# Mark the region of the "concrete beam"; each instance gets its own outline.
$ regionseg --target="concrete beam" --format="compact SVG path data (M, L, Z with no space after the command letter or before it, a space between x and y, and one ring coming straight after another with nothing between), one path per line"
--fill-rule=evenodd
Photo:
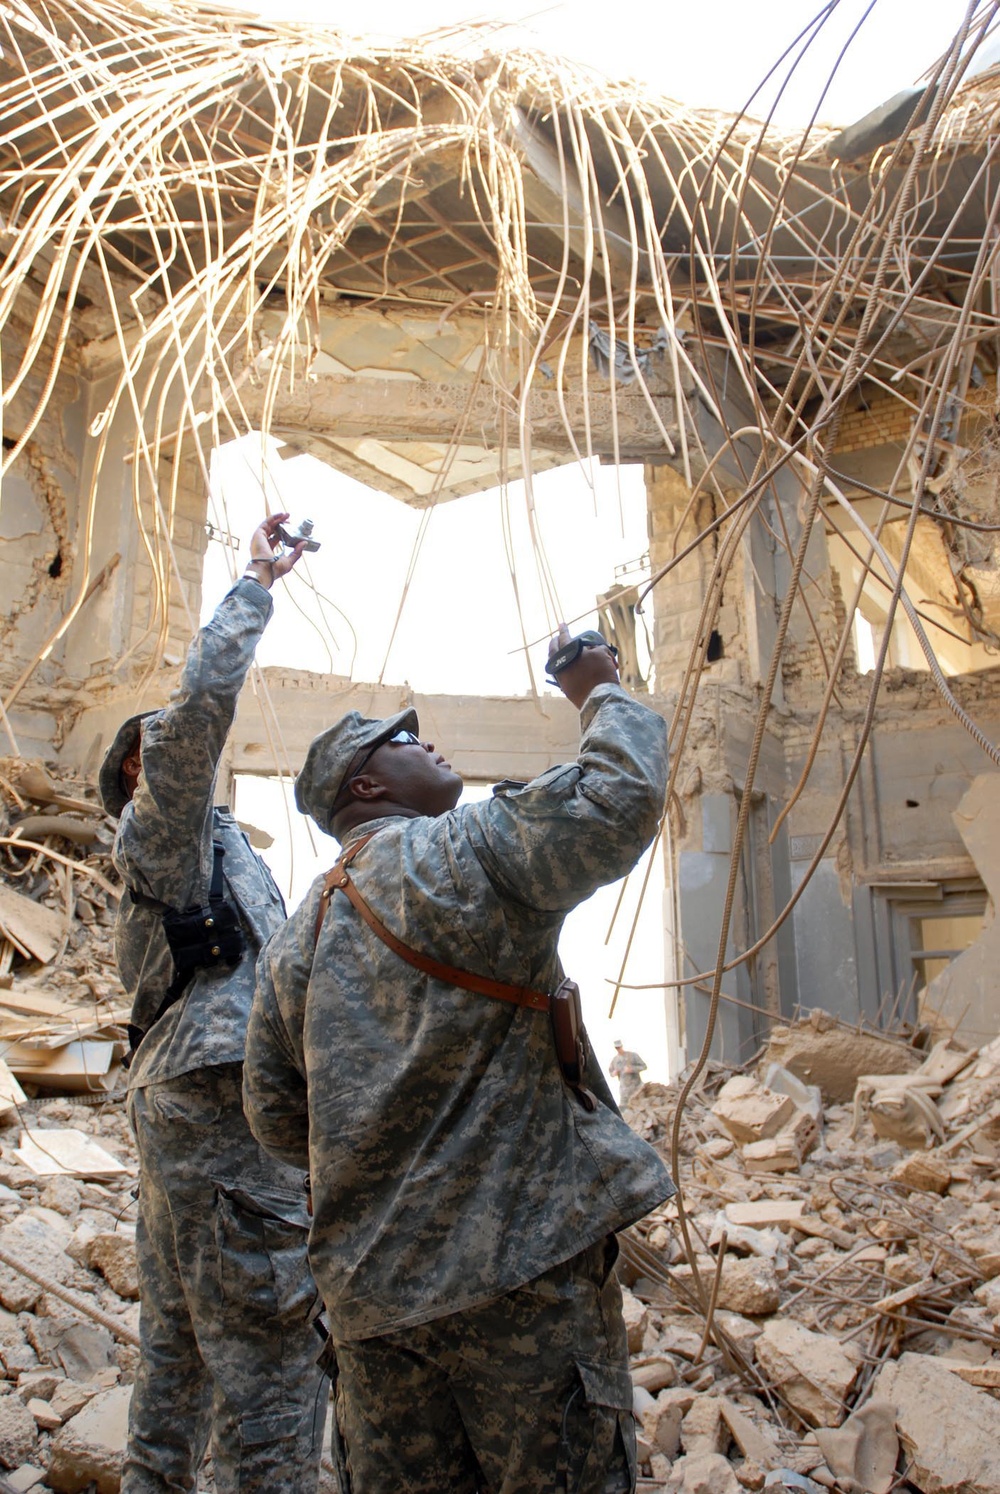
M272 407L271 432L294 439L294 432L303 431L338 439L367 437L380 441L450 441L457 437L464 444L493 448L516 439L517 413L512 400L505 424L501 417L501 402L495 390L484 386L472 390L467 383L439 383L320 375L278 395ZM646 397L635 389L601 388L595 378L587 400L580 390L565 391L561 402L556 391L537 387L529 393L527 414L534 444L572 457L571 433L581 451L587 451L588 409L590 450L597 456L611 456L615 450L615 426L620 456L642 459L665 455L665 447L650 410L650 399L671 439L679 441L675 399L660 393ZM259 423L264 413L264 389L244 385L240 396L251 423Z
M555 764L576 758L579 748L579 717L575 709L562 697L487 697L413 694L407 687L357 684L343 677L272 667L264 670L267 692L280 726L280 744L266 729L254 692L245 689L227 748L227 766L231 772L270 775L299 770L311 739L351 709L370 717L385 717L411 705L418 712L422 735L447 754L454 767L467 779L494 782L506 777L528 780ZM277 755L280 748L288 754L287 761Z

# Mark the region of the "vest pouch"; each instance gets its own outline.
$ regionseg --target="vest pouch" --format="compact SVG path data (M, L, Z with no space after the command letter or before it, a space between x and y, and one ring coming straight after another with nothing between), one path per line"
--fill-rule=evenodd
M246 944L245 935L236 910L223 898L217 898L204 905L194 905L181 912L170 910L163 914L162 924L174 965L174 983L190 980L198 970L234 966L241 959Z

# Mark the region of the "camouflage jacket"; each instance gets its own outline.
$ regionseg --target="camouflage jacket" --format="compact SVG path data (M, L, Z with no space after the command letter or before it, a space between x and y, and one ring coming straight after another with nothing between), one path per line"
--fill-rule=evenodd
M470 992L424 975L397 956L370 930L341 893L334 898L314 946L320 879L297 912L271 940L258 963L258 988L248 1032L243 1101L251 1127L264 1148L311 1173L314 1211L309 1258L339 1339L360 1339L452 1313L511 1290L649 1211L675 1191L661 1160L625 1124L593 1059L588 1077L600 1103L587 1113L561 1079L547 1015ZM601 885L625 875L651 840L662 808L667 766L665 722L616 685L595 688L581 712L583 735L579 760L439 817L390 817L358 827L344 842L376 832L352 865L352 877L377 914L398 937L444 964L503 981L551 990L561 976L556 946L564 915Z
M223 843L225 895L237 906L247 939L243 956L236 968L199 972L184 994L155 1025L140 1045L130 1072L130 1088L181 1075L203 1066L242 1061L247 1023L254 987L254 965L262 944L284 922L284 901L269 872L226 807L213 807L218 765L254 651L274 606L268 591L251 579L240 579L190 646L177 697L145 724L142 746L143 775L119 822L112 858L127 887L120 904L114 940L120 976L132 1003L132 1023L148 1030L171 982L173 966L157 907L132 899L130 891L176 909L207 901L213 858L213 839Z

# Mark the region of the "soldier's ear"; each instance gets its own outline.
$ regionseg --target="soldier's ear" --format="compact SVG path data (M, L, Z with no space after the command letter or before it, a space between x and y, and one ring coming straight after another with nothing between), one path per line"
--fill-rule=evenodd
M387 794L387 788L376 779L366 774L362 774L351 780L350 789L352 796L356 799L366 803L376 802Z

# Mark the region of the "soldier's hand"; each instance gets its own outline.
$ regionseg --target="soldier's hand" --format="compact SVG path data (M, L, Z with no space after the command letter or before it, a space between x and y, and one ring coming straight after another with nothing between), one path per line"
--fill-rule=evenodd
M619 679L617 664L614 655L609 647L585 646L576 660L562 669L555 678L559 687L574 706L580 709L595 686L602 683L618 683ZM566 624L560 623L557 632L549 642L549 659L573 637Z
M276 557L273 553L281 543L277 528L289 518L289 512L277 512L265 519L253 533L250 543L251 560L265 560L271 568L272 580L287 574L298 561L304 552L304 544L300 543L294 549Z

